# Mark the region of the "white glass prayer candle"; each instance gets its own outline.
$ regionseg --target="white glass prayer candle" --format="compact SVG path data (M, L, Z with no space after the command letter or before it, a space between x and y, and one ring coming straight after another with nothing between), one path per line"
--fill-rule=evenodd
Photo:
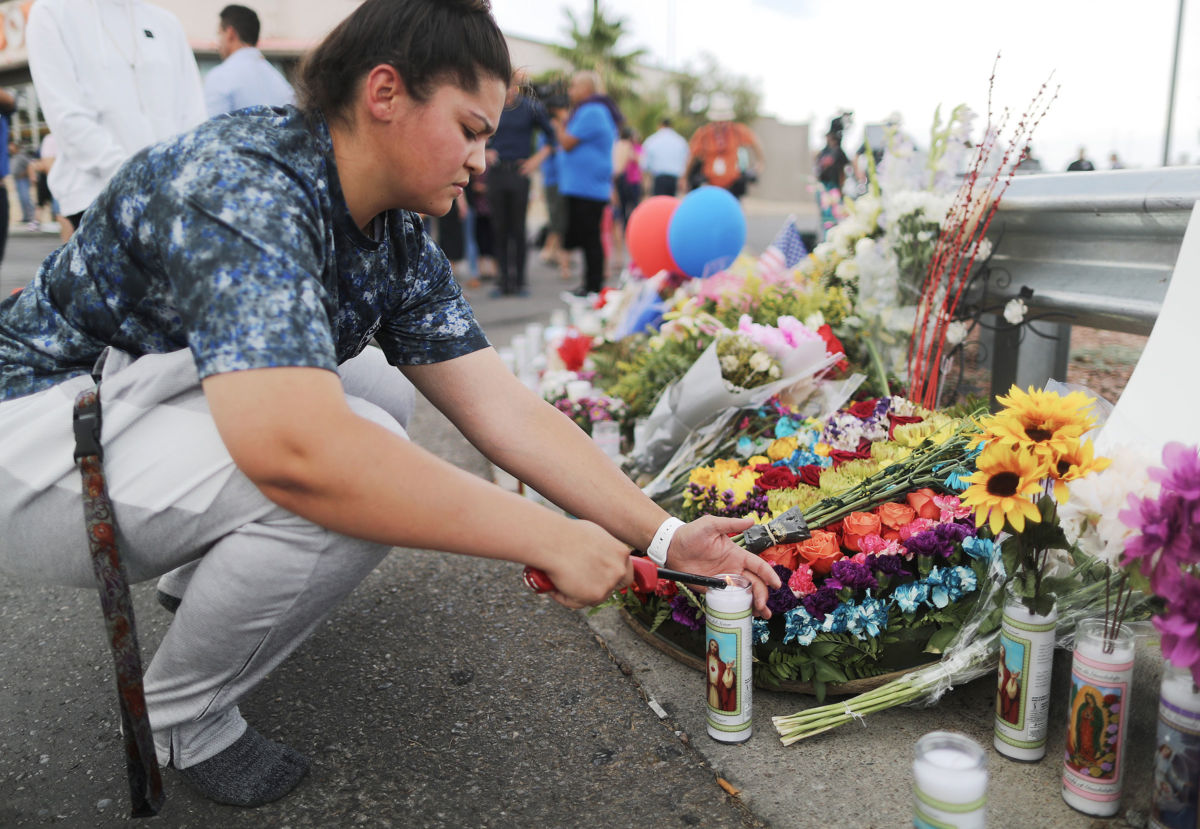
M1189 669L1175 666L1169 660L1164 663L1154 764L1154 775L1149 825L1154 829L1175 829L1182 826L1191 829L1196 826L1200 812L1200 788L1197 784L1196 770L1200 768L1200 692Z
M1119 812L1123 778L1124 743L1135 651L1135 641L1131 630L1122 624L1113 636L1104 619L1089 619L1078 623L1067 707L1068 720L1062 784L1062 798L1073 808L1093 816L1111 816Z
M721 576L729 581L729 587L708 590L705 595L706 641L705 673L706 679L707 731L714 740L729 743L741 743L750 739L752 732L751 714L753 681L752 670L752 596L749 580L737 575Z
M914 797L914 813L913 826L917 829L982 829L986 824L987 776L985 751L979 744L967 737L956 733L937 731L925 735L916 742L913 765Z

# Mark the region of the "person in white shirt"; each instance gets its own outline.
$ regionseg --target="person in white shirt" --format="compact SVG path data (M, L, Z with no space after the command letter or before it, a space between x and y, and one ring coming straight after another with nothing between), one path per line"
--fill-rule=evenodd
M683 175L688 154L688 141L672 129L670 120L664 118L659 129L645 140L642 145L642 166L650 180L651 195L676 195L678 188L679 178Z
M38 0L31 10L26 31L30 70L41 108L60 148L48 184L64 215L76 228L84 212L123 162L142 148L191 128L206 119L199 71L180 22L172 13L139 0Z
M294 91L282 74L265 58L257 47L260 30L260 19L252 9L239 5L228 5L220 12L217 45L223 62L209 71L204 80L205 103L209 117L255 105L284 106L295 102Z

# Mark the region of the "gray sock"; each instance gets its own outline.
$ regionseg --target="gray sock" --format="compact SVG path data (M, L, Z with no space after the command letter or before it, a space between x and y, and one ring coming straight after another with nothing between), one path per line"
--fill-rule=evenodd
M245 732L235 743L211 758L178 771L190 785L207 798L225 804L250 807L262 805L284 796L294 788L308 771L309 763L305 757L287 746L268 740L248 725Z

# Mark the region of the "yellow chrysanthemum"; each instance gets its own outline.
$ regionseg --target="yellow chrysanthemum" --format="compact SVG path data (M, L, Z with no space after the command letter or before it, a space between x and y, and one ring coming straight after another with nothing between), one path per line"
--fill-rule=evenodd
M744 474L732 474L727 471L719 473L717 477L716 489L719 494L728 490L733 493L733 505L741 504L755 489L757 475L748 469Z
M993 442L977 458L977 471L967 479L970 485L962 497L962 504L974 508L976 525L981 526L988 521L993 534L999 534L1007 519L1015 532L1023 532L1026 520L1040 523L1040 513L1031 499L1041 491L1040 481L1046 474L1045 465L1034 453Z
M998 396L996 401L1006 408L986 424L987 431L997 440L1010 445L1030 447L1050 459L1066 450L1072 440L1080 437L1095 425L1095 417L1090 414L1094 399L1081 392L1072 392L1066 395L1030 388L1027 393L1014 385L1007 396Z
M798 440L794 435L775 440L768 448L767 453L768 457L773 461L777 461L789 457L795 452L798 447Z
M770 460L767 456L761 455L755 455L746 460L746 466L752 468L761 464L769 464Z
M823 442L818 442L813 449L813 453L821 457L829 457L832 451L832 449L830 445Z
M1066 451L1059 454L1054 464L1049 467L1049 474L1054 480L1054 491L1056 500L1060 503L1066 503L1069 498L1069 482L1082 478L1092 473L1101 471L1110 465L1111 459L1104 457L1094 457L1094 447L1091 440L1082 441L1074 440Z

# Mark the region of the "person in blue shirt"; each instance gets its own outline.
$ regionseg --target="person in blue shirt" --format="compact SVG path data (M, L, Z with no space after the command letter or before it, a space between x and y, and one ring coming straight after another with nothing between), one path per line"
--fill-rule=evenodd
M559 188L567 206L567 230L565 244L566 249L582 248L584 263L584 283L572 292L579 297L599 292L603 287L605 275L605 255L601 231L604 213L611 200L613 169L612 152L621 119L620 113L610 98L603 94L601 79L595 71L580 71L572 77L567 91L573 109L566 124L558 129L558 139L563 151Z
M493 296L527 296L526 277L527 239L526 226L531 175L554 150L556 142L554 130L542 105L522 92L528 81L523 72L517 71L508 89L504 109L495 133L489 141L487 191L499 280ZM534 152L535 133L546 142Z
M209 117L255 105L280 106L295 103L294 91L280 71L270 64L257 47L260 33L260 23L257 13L244 5L228 5L220 11L217 44L222 63L210 70L204 80L204 97Z
M632 580L631 547L665 553L667 566L709 574L742 573L753 579L759 608L778 579L767 563L728 540L752 521L709 517L683 525L651 501L571 420L521 384L490 345L419 216L443 216L485 165L485 145L500 117L511 72L508 48L485 0L365 0L309 55L302 70L300 107L244 109L137 152L112 177L68 243L48 256L28 286L0 302L0 576L97 589L83 521L84 503L71 420L77 396L98 389L104 415L99 439L121 561L131 583L159 577L160 601L174 616L144 675L145 705L157 757L208 799L244 806L261 805L290 792L310 768L307 758L247 725L238 705L396 545L514 561L544 570L556 588L551 595L569 608L598 603ZM409 441L404 426L413 407L414 386L493 462L543 493L577 521L471 475Z

